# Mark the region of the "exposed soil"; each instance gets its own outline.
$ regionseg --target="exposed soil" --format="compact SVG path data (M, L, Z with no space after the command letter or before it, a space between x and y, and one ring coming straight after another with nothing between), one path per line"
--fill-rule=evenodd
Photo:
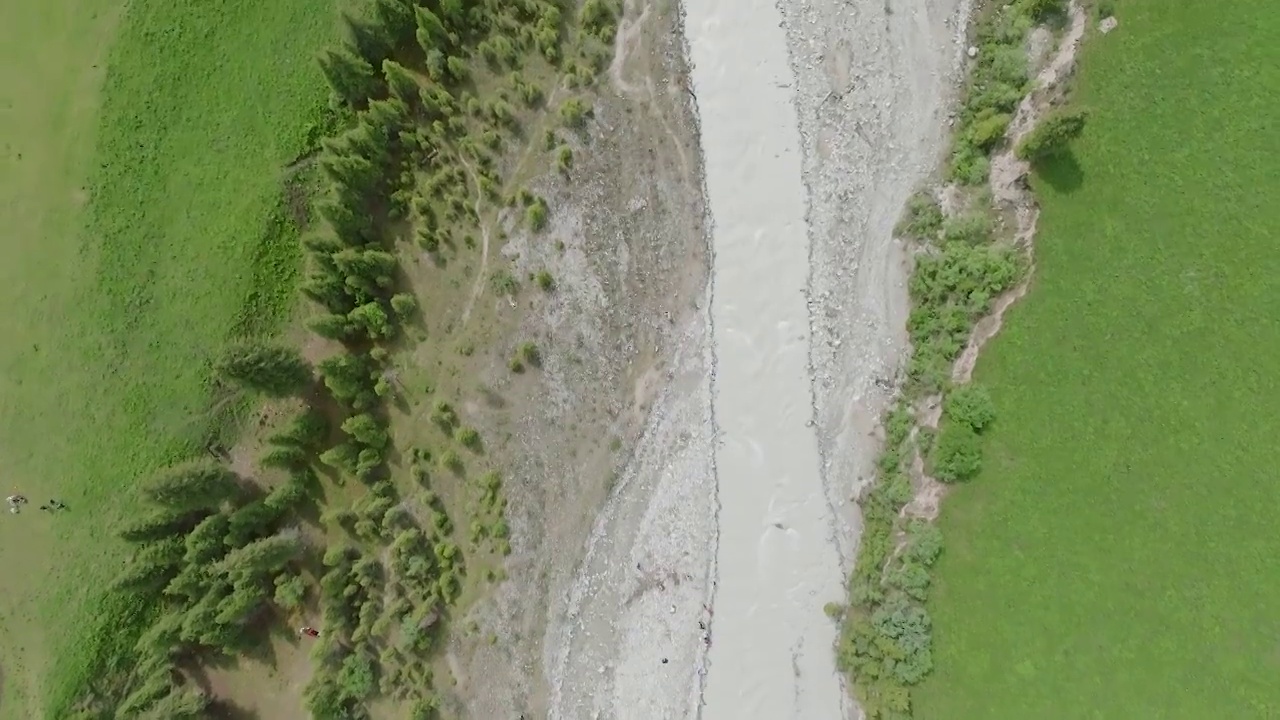
M475 718L542 717L549 711L550 686L546 676L544 639L552 616L563 615L564 593L586 552L584 541L648 417L655 397L673 381L668 372L677 339L696 321L707 275L701 191L692 158L697 158L693 118L682 80L686 72L672 13L653 7L638 13L631 6L619 32L620 59L610 68L615 87L603 83L588 130L570 139L575 164L567 178L551 172L528 182L530 190L548 199L551 210L550 228L535 236L507 222L508 242L498 252L511 261L519 278L547 267L556 277L556 291L528 306L517 336L536 338L543 355L541 369L521 377L496 364L480 377L487 391L465 399L472 420L486 437L510 437L493 451L506 469L513 552L504 566L508 577L458 625L476 622L478 633L456 633L448 648L447 666L457 682L446 716ZM508 301L482 295L477 304Z

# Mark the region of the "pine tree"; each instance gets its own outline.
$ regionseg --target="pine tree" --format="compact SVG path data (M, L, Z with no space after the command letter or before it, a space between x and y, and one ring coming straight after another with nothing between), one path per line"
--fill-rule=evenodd
M359 107L364 105L370 97L375 95L380 91L377 74L368 61L344 46L337 49L329 49L323 52L318 59L323 74L336 95L345 103L352 107Z
M389 443L390 439L385 427L370 414L364 413L349 417L342 425L342 430L354 439L363 445L379 449L385 448Z
M141 490L145 497L155 504L178 511L215 509L222 503L236 496L240 491L235 473L211 460L201 459L180 464L164 470L141 485Z
M411 0L375 0L374 7L374 16L381 27L384 40L394 48L399 48L414 41L416 26L414 6Z
M191 566L203 566L216 560L225 555L227 548L224 542L229 530L229 515L220 513L205 518L186 536L185 545L184 562Z
M429 53L445 46L448 41L448 33L439 17L424 7L417 7L415 11L417 28L415 35L417 42L424 53Z
M381 304L375 301L364 304L354 309L347 317L352 326L360 328L370 339L375 340L388 338L394 334L394 328Z
M342 12L342 21L351 44L357 54L372 68L380 67L384 59L391 56L393 49L389 45L383 31L373 23L367 20L355 17L348 13Z
M346 246L357 246L365 243L371 238L372 224L367 213L357 212L361 199L344 192L336 191L333 195L318 202L316 208L318 215L327 222L338 240Z
M174 688L171 692L160 700L148 711L141 716L141 720L197 720L206 717L206 711L211 703L211 699L198 690Z
M358 155L339 155L330 150L320 156L319 161L320 168L333 183L350 189L356 197L368 197L378 185L380 179L378 169L369 160Z
M247 580L277 573L284 565L298 556L302 550L302 543L297 530L288 530L267 538L261 539L232 551L217 565L218 570L233 578L240 580Z
M236 584L231 594L220 602L215 620L220 624L241 624L247 619L267 601L268 595L261 582L247 582Z
M228 531L224 540L225 545L231 548L240 548L270 533L283 514L280 509L270 506L261 499L242 506L229 516Z
M398 262L394 255L380 250L350 248L335 254L332 258L340 273L348 278L357 277L379 288L385 288L392 286L394 274L398 268Z
M121 574L117 576L113 584L116 589L141 589L163 587L178 571L182 562L183 542L178 537L148 544L137 554Z
M253 342L239 344L232 347L218 367L219 372L225 377L246 387L274 397L284 397L299 393L313 381L313 370L296 349L277 345Z
M127 524L118 531L118 536L125 541L134 543L154 541L184 534L192 528L202 518L199 513L160 509Z
M343 316L355 307L355 303L351 299L347 292L345 278L329 273L318 273L310 276L300 287L300 292L307 297L330 312L339 314ZM346 329L342 327L335 327L333 331L327 333L315 328L311 329L318 334L333 339L341 339Z
M345 353L326 358L319 366L326 385L337 400L352 406L363 405L368 402L377 400L374 392L375 370L370 356Z
M325 313L312 318L307 323L309 329L322 337L342 342L350 341L354 336L352 323L346 315L332 314Z
M419 98L419 84L405 68L393 60L389 59L383 62L382 68L389 90L393 96L407 103L417 102Z

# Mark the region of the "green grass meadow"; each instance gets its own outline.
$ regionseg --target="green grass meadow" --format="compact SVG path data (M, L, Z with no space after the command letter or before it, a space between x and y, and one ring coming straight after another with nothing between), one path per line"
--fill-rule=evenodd
M33 506L0 522L0 615L3 718L58 717L99 652L99 597L124 560L126 546L111 535L116 521L136 508L131 490L135 479L196 448L222 416L210 412L209 362L232 334L275 332L289 313L301 254L284 216L282 168L306 148L309 123L320 119L328 92L312 58L336 33L332 2L300 0L203 2L146 0L47 1L0 6L0 189L0 479L4 490L27 494ZM68 513L53 518L34 508L53 496L71 505Z
M1075 147L1075 161L1057 162L1033 183L1043 203L1034 286L980 361L976 379L990 388L1000 416L988 437L982 475L948 496L940 523L948 541L929 606L934 619L936 673L915 692L915 716L924 720L1097 718L1110 719L1280 718L1280 494L1276 487L1276 429L1280 427L1280 136L1280 16L1266 0L1179 1L1122 0L1117 32L1085 41L1076 99L1092 111L1089 128Z

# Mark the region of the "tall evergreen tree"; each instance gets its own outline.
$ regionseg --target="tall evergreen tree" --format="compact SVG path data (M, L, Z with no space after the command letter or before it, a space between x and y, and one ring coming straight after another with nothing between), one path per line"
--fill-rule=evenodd
M375 0L373 11L378 24L381 29L385 42L393 48L401 48L410 43L414 42L416 28L415 9L412 0Z
M147 499L156 504L178 511L215 509L222 503L236 496L240 491L236 476L228 469L210 460L202 459L184 463L167 468L142 484L141 491Z
M318 61L322 71L331 88L343 102L352 107L363 107L370 97L380 93L379 79L377 73L367 61L344 46L336 49L327 49L319 56Z
M390 92L395 97L407 103L416 103L419 99L419 84L405 68L393 60L389 59L383 62L382 70Z
M345 314L324 313L308 320L307 325L311 331L324 338L341 342L349 342L353 337L353 330L352 323Z
M302 552L302 542L297 530L290 530L251 543L230 552L217 566L220 571L235 579L244 581L269 575L273 575L288 562L296 558Z
M283 346L256 342L249 342L234 345L217 367L221 375L247 388L275 397L284 397L298 393L309 385L313 378L313 370L296 349Z
M448 38L448 33L439 17L426 8L420 6L415 9L417 29L415 35L417 42L424 53L428 53L434 50L439 50L447 46Z
M346 12L342 12L342 21L349 39L355 51L372 68L377 68L381 66L383 60L392 55L393 51L380 27L375 23L365 19L356 17Z

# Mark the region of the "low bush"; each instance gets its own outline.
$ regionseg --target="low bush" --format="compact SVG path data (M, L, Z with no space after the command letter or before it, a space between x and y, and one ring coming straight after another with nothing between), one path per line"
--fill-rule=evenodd
M939 432L939 436L933 452L932 467L934 476L941 481L949 483L960 482L970 479L978 473L982 465L982 449L979 437L970 427L956 423L946 423Z
M969 427L973 432L981 434L997 419L994 404L985 388L975 383L971 382L955 388L947 394L944 404L944 415L951 421Z
M1088 116L1087 111L1080 109L1056 111L1043 118L1036 126L1018 145L1016 153L1019 158L1033 163L1042 161L1061 154L1067 150L1071 141L1077 138L1083 133Z
M945 219L941 208L932 195L926 192L919 192L910 198L903 216L896 229L897 234L923 240L935 240L943 225Z

